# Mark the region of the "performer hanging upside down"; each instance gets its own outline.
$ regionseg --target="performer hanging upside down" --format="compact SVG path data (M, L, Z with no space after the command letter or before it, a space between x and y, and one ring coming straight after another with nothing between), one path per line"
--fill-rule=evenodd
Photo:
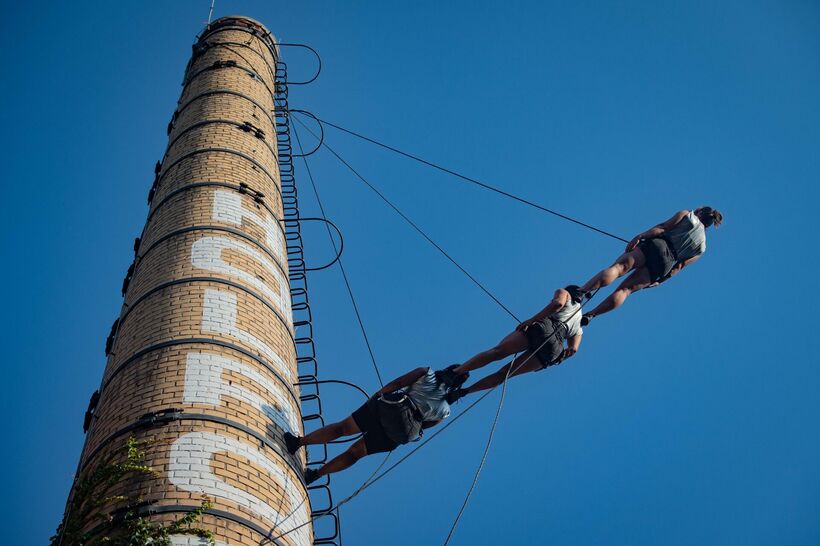
M495 347L477 354L451 371L445 370L445 374L450 373L454 375L467 373L514 354L521 353L518 357L494 373L465 388L454 388L447 397L450 403L468 394L494 387L502 383L509 373L510 377L540 370L559 363L577 353L580 346L583 332L580 324L582 316L580 301L572 298L571 293L579 293L579 286L571 285L563 289L556 290L552 299L548 305L529 319L521 323L516 329L501 340ZM567 344L564 348L565 339Z
M363 437L357 441L347 450L318 469L309 468L304 472L305 481L309 484L322 476L343 470L351 466L364 456L382 452L387 452L420 436L422 430L436 425L450 415L450 406L446 399L449 389L458 387L469 377L468 373L447 373L448 381L443 381L445 370L433 371L429 368L420 367L392 381L378 391L364 404L344 420L325 426L301 438L286 431L284 438L288 450L292 455L302 446L326 443L344 436L363 433ZM446 369L452 372L456 365L452 365Z
M706 250L706 228L713 225L720 226L723 220L722 213L706 205L693 211L681 210L669 219L636 236L627 244L625 252L617 259L613 265L601 271L586 283L581 289L584 297L593 291L610 284L627 273L632 272L613 293L592 310L586 313L583 324L588 324L594 317L613 310L622 304L630 294L645 288L657 286L678 273L685 267L696 261Z

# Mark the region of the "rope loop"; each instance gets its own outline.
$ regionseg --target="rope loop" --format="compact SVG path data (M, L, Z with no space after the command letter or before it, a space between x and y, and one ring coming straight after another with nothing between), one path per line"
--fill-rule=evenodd
M299 113L307 116L315 120L320 132L320 136L318 138L318 142L313 150L306 152L300 148L300 153L296 154L293 154L293 157L307 157L317 152L321 148L324 143L325 136L324 127L321 121L312 113L308 111L299 109L290 109L286 111L287 116L293 113Z
M294 222L316 221L324 223L335 230L339 237L339 246L333 245L337 255L327 264L317 267L305 267L304 271L320 271L329 268L339 261L342 255L344 248L344 239L341 231L338 226L326 218L316 217L301 217L299 218L282 220L283 223Z
M317 79L321 72L322 68L322 62L321 57L315 49L305 44L297 43L278 43L277 47L293 47L307 49L317 58L317 66L316 73L308 80L296 82L290 81L285 81L285 85L306 85L311 83Z

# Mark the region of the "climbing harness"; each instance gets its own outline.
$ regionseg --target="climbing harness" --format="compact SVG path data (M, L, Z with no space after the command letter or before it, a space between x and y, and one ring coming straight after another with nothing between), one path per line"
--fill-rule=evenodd
M373 408L387 437L398 444L405 444L421 436L423 417L421 412L409 396L402 392L387 393L372 401Z

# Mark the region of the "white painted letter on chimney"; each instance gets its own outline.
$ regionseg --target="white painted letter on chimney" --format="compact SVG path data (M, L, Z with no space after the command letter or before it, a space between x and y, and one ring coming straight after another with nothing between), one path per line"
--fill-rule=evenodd
M293 382L293 374L290 368L277 353L274 349L250 333L240 329L237 325L237 294L228 291L205 288L201 328L204 333L214 333L221 334L235 338L253 347L270 361L274 368L288 381Z
M221 396L228 396L251 405L266 415L280 428L301 436L301 428L297 410L294 406L293 399L287 395L282 386L245 364L221 355L199 352L188 352L184 390L184 403L189 404L203 404L219 406ZM251 382L259 386L261 391L266 393L264 397L238 385L234 382L230 384L221 377L225 370L233 371L245 377Z
M235 225L241 227L243 218L250 220L266 233L266 243L280 261L284 261L284 246L283 231L277 219L260 215L243 207L241 194L233 192L217 190L214 194L213 210L212 215L214 220Z
M236 277L263 294L280 313L292 332L292 319L289 286L284 276L268 255L258 251L245 243L222 236L206 236L195 241L192 246L192 255L191 260L194 267ZM228 264L222 257L222 253L227 250L231 250L243 253L264 266L267 277L271 279L269 283L253 273ZM274 290L269 286L274 285Z
M172 444L168 468L170 482L183 491L201 493L205 495L227 499L258 515L274 528L273 534L285 533L309 522L309 509L307 499L300 498L295 491L302 488L289 487L290 475L281 465L271 460L258 448L235 439L204 431L184 434ZM216 453L228 453L249 461L262 469L278 481L282 489L287 496L289 506L276 508L249 492L229 484L213 472L211 464L213 458ZM299 546L307 546L311 543L307 524L289 534L289 539Z

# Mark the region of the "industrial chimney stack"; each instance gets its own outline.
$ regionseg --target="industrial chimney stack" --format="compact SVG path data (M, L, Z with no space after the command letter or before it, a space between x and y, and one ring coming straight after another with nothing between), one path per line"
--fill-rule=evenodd
M165 526L210 502L209 507L192 526L212 533L217 545L311 544L310 505L302 476L303 458L290 456L284 448L283 431L302 432L294 324L292 312L274 101L278 47L271 33L261 24L245 17L225 17L212 22L198 39L186 71L182 93L169 127L169 142L150 192L148 217L124 285L124 306L107 345L108 360L98 398L91 403L87 417L88 432L67 512L81 510L74 504L82 478L125 459L129 438L145 456L140 461L155 472L127 472L104 495L121 495L123 500L99 507L98 513L114 513L114 532L125 532L125 511ZM180 533L172 535L173 545L201 545L205 539ZM85 532L98 529L102 522L89 517L83 528ZM303 526L274 542L264 540Z

